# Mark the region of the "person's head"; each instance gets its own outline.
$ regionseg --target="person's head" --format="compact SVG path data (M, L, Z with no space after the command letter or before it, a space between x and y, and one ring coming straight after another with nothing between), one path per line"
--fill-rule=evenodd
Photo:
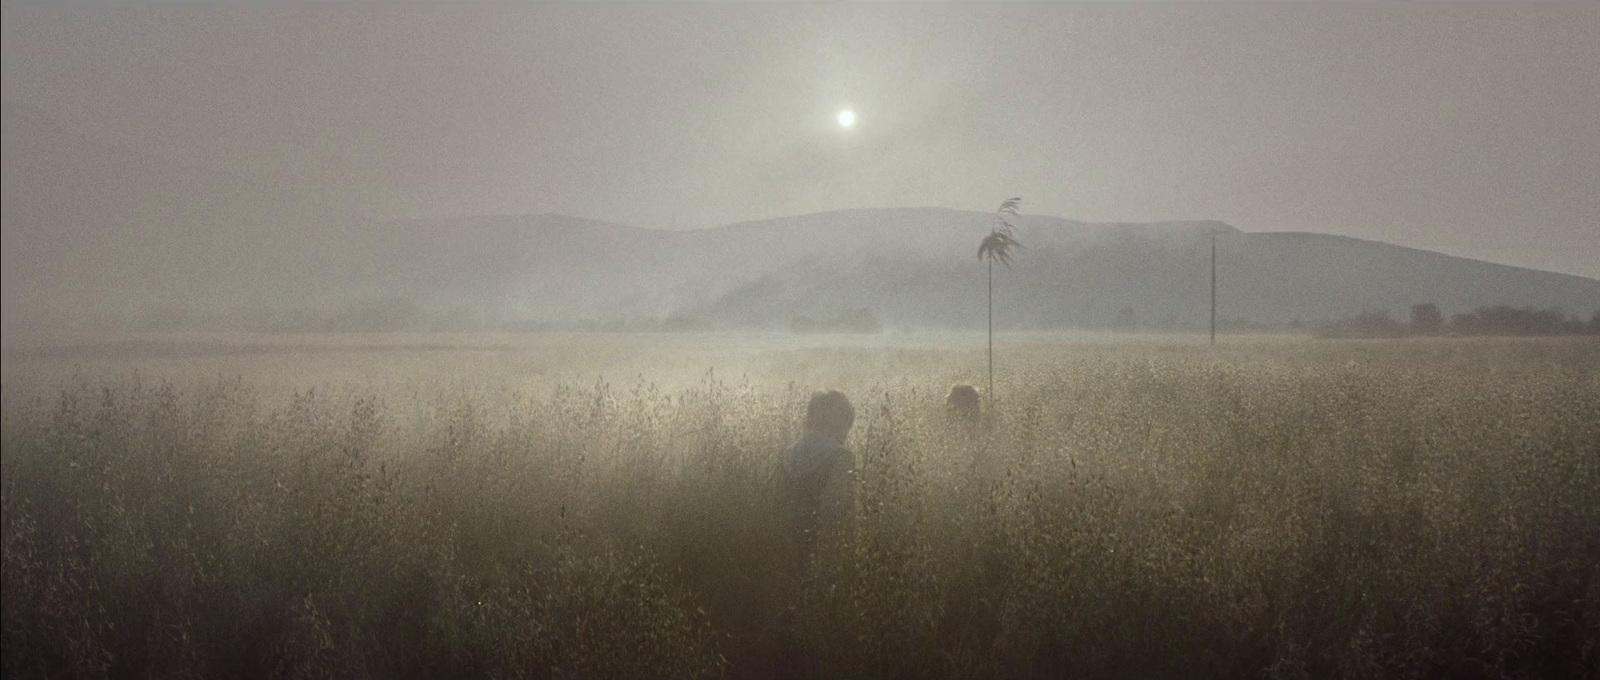
M967 384L955 384L951 389L947 397L947 407L951 415L959 419L972 421L979 417L981 410L981 400L979 392L974 386Z
M830 390L825 392L819 391L813 394L808 404L804 428L824 433L842 445L855 421L855 410L846 396L839 391Z

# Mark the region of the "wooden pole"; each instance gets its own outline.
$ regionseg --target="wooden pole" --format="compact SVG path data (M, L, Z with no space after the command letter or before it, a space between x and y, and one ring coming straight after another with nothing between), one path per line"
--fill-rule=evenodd
M1210 343L1214 345L1216 341L1216 294L1217 290L1216 269L1216 233L1214 225L1211 230L1210 299Z
M992 405L994 397L993 344L993 261L992 256L988 262L988 395L988 399Z

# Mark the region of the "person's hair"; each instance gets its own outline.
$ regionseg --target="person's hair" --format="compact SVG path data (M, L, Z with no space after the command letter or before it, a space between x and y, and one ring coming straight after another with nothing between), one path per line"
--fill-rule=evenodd
M971 420L978 418L981 411L981 398L977 388L971 385L962 383L953 385L947 397L947 407L951 414L959 418Z
M804 427L829 433L842 440L852 427L855 419L855 411L847 396L836 390L815 392L809 400Z

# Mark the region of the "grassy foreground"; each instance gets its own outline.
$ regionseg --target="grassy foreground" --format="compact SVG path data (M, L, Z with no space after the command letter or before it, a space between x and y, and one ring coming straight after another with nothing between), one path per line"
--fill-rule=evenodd
M933 354L886 362L843 350L778 355L769 369L872 375L846 387L861 414L850 441L860 463L858 522L801 574L785 541L775 503L777 453L794 438L811 385L754 384L706 378L684 389L605 383L540 391L442 390L410 404L387 394L307 392L283 403L262 398L248 381L222 379L180 387L142 378L76 380L51 399L7 400L3 416L3 676L8 677L318 677L701 676L769 674L783 644L798 650L808 674L861 676L1322 677L1600 677L1600 346L1593 343L1396 343L1321 344L1316 351L1215 354L1201 348L1014 351L995 412L983 428L964 430L942 421L941 394L972 360Z

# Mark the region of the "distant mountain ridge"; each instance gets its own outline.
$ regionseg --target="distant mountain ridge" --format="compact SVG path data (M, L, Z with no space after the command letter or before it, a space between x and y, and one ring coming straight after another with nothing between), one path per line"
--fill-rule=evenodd
M841 210L686 231L661 231L553 214L377 221L346 210L314 190L276 186L151 158L58 126L33 110L6 104L4 127L4 321L7 340L32 328L86 323L184 328L383 329L567 326L676 318L687 327L786 328L795 317L827 319L866 308L888 328L978 328L984 324L985 274L975 249L993 221L990 213L931 208ZM1557 307L1585 315L1600 307L1600 280L1496 264L1346 237L1304 233L1245 233L1221 222L1093 223L1026 214L1016 221L1022 248L1013 267L996 270L997 324L1003 328L1074 328L1117 324L1169 329L1198 328L1208 316L1210 238L1217 234L1219 316L1263 322L1320 321L1378 308L1403 313L1411 304L1434 302L1447 314L1490 305Z
M410 265L390 268L377 287L432 308L472 308L491 318L563 322L679 318L722 327L784 328L795 317L829 318L864 307L892 328L977 328L984 322L985 276L975 248L993 221L989 213L930 208L896 208L835 211L690 231L658 231L550 214L381 223L374 231L376 260ZM1491 305L1557 307L1585 315L1600 307L1600 280L1529 270L1346 237L1303 233L1245 233L1221 222L1090 223L1026 214L1016 221L1022 248L1013 266L997 272L996 303L1003 328L1067 328L1126 323L1162 328L1199 327L1209 316L1210 234L1217 233L1219 316L1258 322L1322 321L1378 308L1404 314L1411 304L1433 302L1448 314Z

